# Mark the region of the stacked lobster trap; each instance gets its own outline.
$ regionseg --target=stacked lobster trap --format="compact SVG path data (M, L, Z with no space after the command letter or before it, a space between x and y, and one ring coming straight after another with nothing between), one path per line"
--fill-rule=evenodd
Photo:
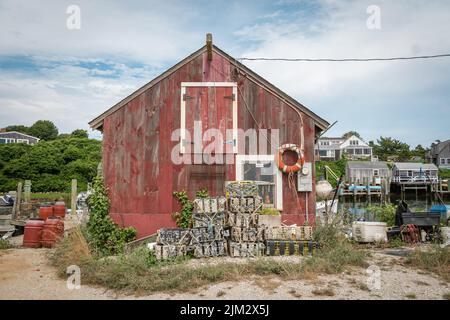
M215 198L198 198L194 200L193 223L193 228L166 228L158 230L155 249L155 255L158 260L164 260L186 255L187 253L191 253L196 258L222 256L227 255L227 244L224 235L224 228L226 208L226 201L225 197L217 197Z
M309 255L313 253L317 246L312 237L312 226L281 226L277 227L266 228L266 243L267 247L266 254L271 256L280 255Z
M158 230L155 251L157 260L165 260L185 255L189 253L198 258L205 257L213 257L229 255L233 257L256 257L266 255L303 255L312 254L316 246L312 239L312 226L282 226L280 218L277 225L265 223L260 218L260 213L263 206L263 201L258 192L258 186L256 182L246 181L233 181L226 186L226 197L218 197L196 198L193 203L192 228L177 228L171 229L167 228Z
M226 187L227 201L227 225L229 237L229 248L231 257L251 257L264 255L265 250L264 237L264 230L258 223L259 214L263 203L262 199L259 195L257 183L248 181L230 182Z

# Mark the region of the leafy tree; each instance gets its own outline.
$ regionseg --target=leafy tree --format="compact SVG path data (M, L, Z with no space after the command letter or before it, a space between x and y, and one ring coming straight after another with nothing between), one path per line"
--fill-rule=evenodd
M29 132L32 135L39 138L40 139L48 141L56 139L58 135L58 129L54 124L54 123L48 120L38 120L30 127Z
M398 161L406 161L410 159L411 155L410 147L409 145L398 140L390 137L382 137L381 135L380 139L377 139L377 143L373 145L373 153L378 156L380 160L386 161L390 157L396 157Z
M26 126L22 125L12 125L5 128L7 132L15 131L26 134L29 134L30 128Z
M361 139L361 137L359 133L355 131L350 131L342 135L342 139L343 138L347 139L354 135L355 136Z
M77 129L75 130L70 134L74 137L81 138L88 138L88 134L87 130Z
M414 150L412 150L412 155L415 156L419 157L423 160L425 159L426 155L427 149L422 146L420 144L416 146Z

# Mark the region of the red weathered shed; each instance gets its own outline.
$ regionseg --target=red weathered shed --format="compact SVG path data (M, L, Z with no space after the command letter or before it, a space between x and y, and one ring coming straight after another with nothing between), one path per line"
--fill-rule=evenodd
M207 188L211 195L223 195L225 182L238 179L267 181L267 185L261 188L267 192L264 198L282 211L282 219L288 223L302 224L307 220L313 225L315 216L314 149L315 137L330 125L326 121L215 46L204 46L90 122L90 126L103 132L103 172L111 202L110 215L120 226L134 226L138 231L138 237L152 234L159 228L176 226L171 214L180 208L173 196L174 191L186 190L191 198L200 188ZM311 169L310 175L292 175L291 178L277 169L273 176L268 173L275 157L272 147L288 143L301 145L303 139L304 158ZM209 136L205 132L223 134L223 140L217 139L192 145L192 141L198 133L207 141ZM228 156L225 163L210 163L215 156L219 157L222 152ZM198 152L213 147L215 153L198 157ZM294 155L285 154L287 163L295 161ZM178 163L179 155L193 163ZM194 121L202 121L194 130ZM237 131L242 130L246 131L245 135Z

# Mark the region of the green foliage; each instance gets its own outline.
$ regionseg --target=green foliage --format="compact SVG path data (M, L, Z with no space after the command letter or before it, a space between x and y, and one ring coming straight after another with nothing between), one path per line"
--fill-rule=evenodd
M12 248L12 246L7 240L1 239L0 240L0 250L4 250L7 249Z
M340 160L332 162L330 161L318 161L315 163L316 169L316 181L319 181L322 176L324 177L327 176L327 179L333 187L336 187L337 183L336 179L335 179L329 175L325 175L325 166L327 166L339 177L345 174L345 170L346 166L348 160L346 159L344 155L343 156Z
M418 248L412 253L408 256L406 260L406 264L411 265L415 267L433 272L437 274L447 281L450 281L450 247L442 247L442 248L438 245L434 245L428 250L422 250Z
M395 224L396 205L391 204L385 204L387 205L382 205L378 206L372 205L368 206L366 210L371 213L373 213L376 219L382 222L386 222L388 227L396 225Z
M450 179L450 169L439 169L439 177L443 179Z
M376 144L372 143L373 151L374 155L377 155L379 159L385 161L389 158L394 158L398 161L406 161L410 159L412 155L409 145L398 140L390 137L382 137L382 136L378 139Z
M90 216L87 225L87 231L89 244L101 255L107 255L116 254L122 252L125 244L135 239L136 231L134 228L119 228L112 220L109 215L109 200L106 189L101 178L95 177L93 185L93 193L87 200L90 211Z
M25 134L30 134L30 128L26 126L22 125L10 125L5 128L7 132L13 132L11 131L19 132Z
M262 215L271 215L276 216L280 215L280 212L274 208L263 208L260 212L259 214Z
M194 206L193 201L189 200L188 196L186 191L176 191L172 194L177 200L181 206L181 212L176 212L172 214L172 218L176 221L177 226L184 228L189 228L192 224L192 215ZM196 198L205 198L209 196L207 189L202 189L196 192Z
M87 130L77 129L75 130L70 134L74 137L81 138L88 138L88 134Z
M23 144L4 144L0 145L0 192L5 192L17 189L17 182L25 180L32 180L32 192L47 192L58 191L56 192L70 191L71 185L71 179L76 178L80 190L86 190L87 184L96 176L98 163L101 161L101 141L83 138L75 138L71 136L69 138L59 139L51 141L42 141L34 146Z
M350 131L342 135L342 139L343 138L347 139L354 135L355 136L361 139L361 137L359 133L355 131Z
M53 140L57 138L58 134L58 129L53 122L52 122L48 120L37 120L29 129L29 133L34 136L40 139L47 141Z

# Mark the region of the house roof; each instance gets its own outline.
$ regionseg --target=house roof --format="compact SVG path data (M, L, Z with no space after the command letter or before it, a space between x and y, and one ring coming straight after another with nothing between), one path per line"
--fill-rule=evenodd
M415 170L419 169L426 170L437 170L439 169L435 166L437 165L426 163L428 164L409 162L395 162L394 165L397 169L402 170Z
M342 137L322 137L318 139L321 140L336 140L345 141L346 139Z
M387 163L383 161L348 161L347 164L348 168L353 169L388 169Z
M330 124L325 120L297 101L244 65L214 45L212 45L213 51L229 60L229 61L246 74L246 78L258 84L266 87L266 89L277 95L287 103L297 108L315 120L316 124L321 130L325 130ZM101 129L104 119L121 108L133 99L150 88L154 85L197 57L207 51L207 47L206 45L201 48L190 55L152 80L148 83L110 108L94 119L89 122L89 125L94 129Z
M17 134L27 137L38 140L40 140L39 138L29 135L16 131L6 131L4 132L0 132L0 136L8 134Z

